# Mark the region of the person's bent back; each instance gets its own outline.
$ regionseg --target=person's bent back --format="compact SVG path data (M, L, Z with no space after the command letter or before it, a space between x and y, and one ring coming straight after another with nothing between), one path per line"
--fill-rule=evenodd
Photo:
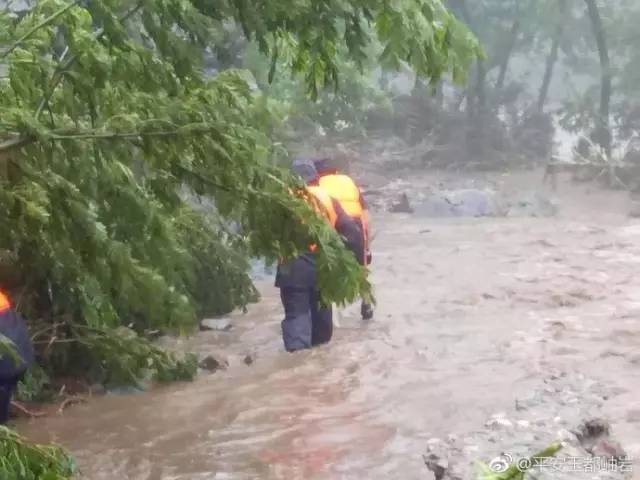
M315 182L320 186L333 198L337 200L346 214L354 220L358 228L358 232L354 235L350 235L347 239L349 245L359 262L363 265L368 264L369 240L369 224L367 207L360 190L353 179L349 176L340 172L335 168L331 166L331 162L327 159L315 159L314 164L318 173L318 177Z
M367 206L359 188L353 179L348 175L340 172L331 163L331 159L314 159L314 165L319 176L315 182L337 201L356 226L354 231L353 227L345 236L348 245L361 265L368 265L372 262L369 244L369 216ZM373 318L373 307L367 302L363 301L361 307L361 314L363 319L367 320Z

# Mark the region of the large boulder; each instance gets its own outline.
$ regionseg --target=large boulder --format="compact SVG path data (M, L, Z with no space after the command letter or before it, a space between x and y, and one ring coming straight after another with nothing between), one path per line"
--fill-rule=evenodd
M499 197L495 191L489 190L465 189L450 191L436 192L426 197L423 202L415 206L416 212L423 216L432 217L471 217L498 216L504 213Z

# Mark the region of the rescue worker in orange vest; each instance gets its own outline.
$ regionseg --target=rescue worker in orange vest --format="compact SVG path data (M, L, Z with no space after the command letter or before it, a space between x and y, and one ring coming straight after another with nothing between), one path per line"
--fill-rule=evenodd
M361 265L369 265L371 261L371 254L369 246L369 227L368 210L360 189L351 177L338 171L329 158L314 159L314 165L318 174L317 184L321 187L333 198L337 200L345 211L357 223L358 231L348 239L347 244L352 250ZM373 309L371 305L363 300L361 306L361 314L364 321L373 318Z
M332 309L321 305L317 284L314 247L292 259L279 263L275 283L279 289L286 318L282 321L282 332L285 349L290 352L308 348L329 342L332 338L333 328ZM322 212L330 224L344 237L351 235L356 225L344 211L338 202L333 199L320 187L316 185L307 187L309 193L314 196L322 208ZM296 159L292 165L292 170L303 178L309 184L318 178L312 159Z
M14 345L19 358L15 358L11 353L4 351L0 346L0 424L4 424L8 420L12 394L27 369L33 362L34 357L33 348L27 326L22 317L13 309L7 296L0 290L0 334L9 339Z

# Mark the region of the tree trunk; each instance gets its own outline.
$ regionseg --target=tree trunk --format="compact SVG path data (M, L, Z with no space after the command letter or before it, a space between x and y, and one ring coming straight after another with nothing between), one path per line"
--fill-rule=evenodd
M425 90L426 87L424 82L422 78L418 75L416 75L413 88L412 87L411 95L414 96L422 94Z
M486 111L487 104L486 97L486 68L484 60L479 59L477 63L477 81L476 85L477 105L477 113L482 116Z
M442 80L438 82L432 95L435 101L439 108L443 109L444 107L444 84Z
M486 82L486 70L484 60L477 58L476 69L476 77L475 88L469 85L466 96L467 104L467 112L469 119L475 118L476 114L484 111L486 106L485 84ZM467 0L457 0L454 4L456 8L460 13L461 17L473 33L476 33L466 1Z
M380 86L383 91L389 91L390 80L389 79L389 74L384 70L382 70L380 76Z
M612 141L609 123L610 109L610 101L612 90L612 83L610 62L607 43L604 28L598 7L595 0L585 0L587 7L597 45L600 60L601 74L601 87L600 108L596 123L596 139L605 152L607 159L611 159L611 145Z
M559 0L560 2L559 6L560 10L558 23L552 42L551 49L547 58L546 67L542 85L539 93L537 107L539 113L543 113L550 85L553 75L554 68L558 58L559 49L565 25L567 5L566 0Z
M500 90L503 88L511 56L515 47L520 28L520 23L519 19L515 19L510 30L508 40L500 66L499 75L496 84L496 90Z

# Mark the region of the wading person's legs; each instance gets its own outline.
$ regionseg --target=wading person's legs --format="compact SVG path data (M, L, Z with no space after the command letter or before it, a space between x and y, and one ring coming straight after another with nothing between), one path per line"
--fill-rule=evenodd
M284 309L285 317L281 324L283 338L285 349L289 352L309 348L312 346L312 325L311 302L311 289L302 287L281 287L280 292L281 298Z
M333 330L333 325L332 310L331 306L323 307L320 302L319 293L313 290L311 292L311 305L312 327L312 345L315 346L327 343L331 341Z

